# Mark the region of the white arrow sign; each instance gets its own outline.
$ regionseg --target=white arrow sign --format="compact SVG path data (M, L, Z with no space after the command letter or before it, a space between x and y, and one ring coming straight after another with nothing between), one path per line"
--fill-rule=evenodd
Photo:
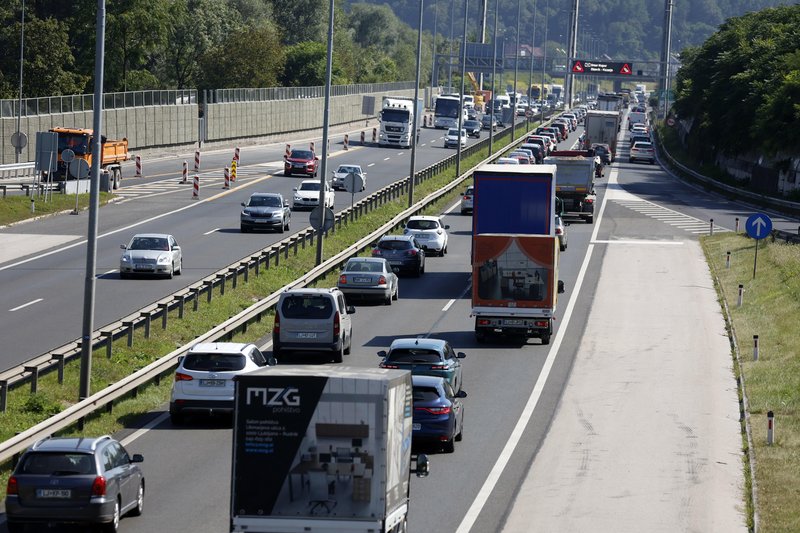
M756 231L756 236L760 238L762 230L768 225L766 221L761 217L759 217L754 220L753 225L755 227Z

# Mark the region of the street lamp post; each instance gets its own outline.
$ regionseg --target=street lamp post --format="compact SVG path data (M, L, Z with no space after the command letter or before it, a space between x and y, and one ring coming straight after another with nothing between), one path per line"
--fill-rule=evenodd
M531 40L530 74L527 94L528 96L528 109L532 110L532 91L533 81L535 50L535 40L536 18L536 0L533 0L533 23ZM526 116L528 123L528 129L530 129L531 112L526 112Z
M497 59L497 37L499 9L499 0L495 0L494 28L493 33L493 45L494 49L493 56L492 81L492 99L489 111L491 119L490 121L489 136L489 152L490 158L493 153L493 146L494 120L495 116L494 111L494 103L496 100L496 81Z
M541 97L543 105L541 107L541 123L545 122L544 121L544 101L545 75L547 52L546 44L547 42L548 22L549 0L547 0L545 9L544 14L544 28L543 51L542 78L542 85L540 97Z
M434 86L434 80L436 79L435 72L436 67L437 69L436 56L436 43L437 27L438 5L438 0L434 0L434 11L433 34L433 43L432 47L433 49L432 58L431 81L431 92Z
M412 136L412 147L410 161L409 187L408 204L410 208L413 204L413 200L415 173L416 150L417 144L419 125L419 113L414 113ZM425 0L419 0L418 40L417 45L416 71L414 97L414 101L412 105L416 107L418 102L419 94L421 59L422 37L423 5Z
M20 156L22 151L21 134L22 96L23 92L23 72L24 50L24 37L25 15L25 0L22 0L21 27L19 73L19 89L18 108L16 129L17 135L17 142L15 148L15 163L19 163Z
M328 153L328 139L330 96L332 69L332 65L334 22L334 0L330 0L329 5L329 22L327 48L326 80L324 92L323 130L322 145L323 155L320 170L320 190L318 206L321 212L316 249L316 265L321 265L323 256L323 238L325 231L325 222L327 218L326 195L325 191Z
M456 170L456 178L460 177L460 172L461 154L462 150L461 145L461 134L463 126L463 119L464 115L463 108L465 86L466 66L466 42L468 11L468 0L464 0L464 30L462 38L461 59L461 77L460 102L460 107L462 108L459 113L458 126L458 140L457 147Z
M514 62L515 66L514 75L514 86L513 90L514 94L514 107L512 110L512 138L511 136L512 143L515 139L516 119L516 109L519 104L517 87L518 79L518 69L519 55L520 41L519 36L520 26L521 0L518 1L517 24L515 38Z

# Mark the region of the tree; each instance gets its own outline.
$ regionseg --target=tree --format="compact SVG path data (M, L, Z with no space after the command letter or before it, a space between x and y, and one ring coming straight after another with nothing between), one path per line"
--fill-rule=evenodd
M199 80L199 89L228 88L277 87L286 59L286 52L281 42L281 34L270 24L263 24L262 26L237 30L226 36L220 45L211 50L200 59L200 70L202 74Z
M292 45L304 42L326 42L326 38L328 26L328 3L324 0L267 0L273 12L274 24L283 30L284 45Z

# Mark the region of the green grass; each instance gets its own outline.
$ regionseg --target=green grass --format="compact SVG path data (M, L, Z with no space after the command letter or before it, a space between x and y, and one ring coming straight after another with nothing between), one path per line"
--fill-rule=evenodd
M33 195L34 211L31 210L31 197L18 194L10 194L5 198L0 198L0 226L6 225L40 216L74 210L76 202L75 195L53 193L52 198L48 195L47 200L42 196ZM78 210L88 209L89 201L89 194L80 194L78 200ZM114 196L110 193L100 192L100 206L105 204Z
M763 242L759 248L756 276L753 280L755 248L754 241L742 235L723 233L713 237L703 237L702 242L710 267L719 280L718 290L728 303L733 327L740 350L742 364L739 372L743 376L750 408L755 464L754 478L758 493L758 510L761 533L800 532L800 412L800 346L797 341L798 323L800 319L800 247L790 244ZM771 447L766 444L767 411L773 411L775 416L775 442ZM753 361L753 335L759 335L759 361ZM737 308L738 284L744 284L743 306ZM726 251L731 251L730 269L725 267Z
M132 348L124 338L114 342L111 359L106 359L105 348L95 350L92 361L91 393L97 392L185 344L311 270L315 265L316 246L307 246L295 256L291 251L288 259L281 258L280 266L272 266L256 277L252 271L247 284L241 279L234 291L229 284L223 296L217 290L210 304L202 296L196 313L189 304L185 309L184 319L178 319L177 310L169 313L167 330L162 329L160 319L152 322L150 339L145 339L141 329L136 329ZM63 384L58 384L56 372L40 376L37 394L31 395L26 385L9 391L7 411L0 414L0 440L5 441L16 433L25 430L77 402L79 386L79 365L74 362L66 365ZM83 431L74 426L64 431L60 435L89 435L112 434L125 426L133 419L160 407L168 400L171 383L171 373L159 385L151 384L136 395L115 403L111 414L101 410L88 420ZM333 232L323 243L324 259L329 258L376 229L407 208L407 197L401 197L378 208ZM453 167L415 187L415 202L455 179L455 167ZM246 334L235 334L233 342L253 342L269 334L272 328L272 317L268 316L260 322L249 325ZM424 214L437 214L456 200L463 188L458 187L424 210ZM464 172L488 156L488 149L462 160L461 168ZM11 464L0 466L0 490L4 490ZM509 134L496 137L496 147L499 151L511 139ZM336 272L317 282L321 287L335 284Z

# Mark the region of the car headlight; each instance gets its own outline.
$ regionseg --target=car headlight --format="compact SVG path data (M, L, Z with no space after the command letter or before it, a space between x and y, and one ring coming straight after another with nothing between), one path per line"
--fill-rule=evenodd
M167 264L171 262L171 256L168 254L162 254L158 257L157 262L159 264Z
M121 258L121 262L125 263L129 263L131 260L129 256L127 255L123 255Z
M302 198L301 197L296 195L295 197L294 195L294 201L302 201Z

